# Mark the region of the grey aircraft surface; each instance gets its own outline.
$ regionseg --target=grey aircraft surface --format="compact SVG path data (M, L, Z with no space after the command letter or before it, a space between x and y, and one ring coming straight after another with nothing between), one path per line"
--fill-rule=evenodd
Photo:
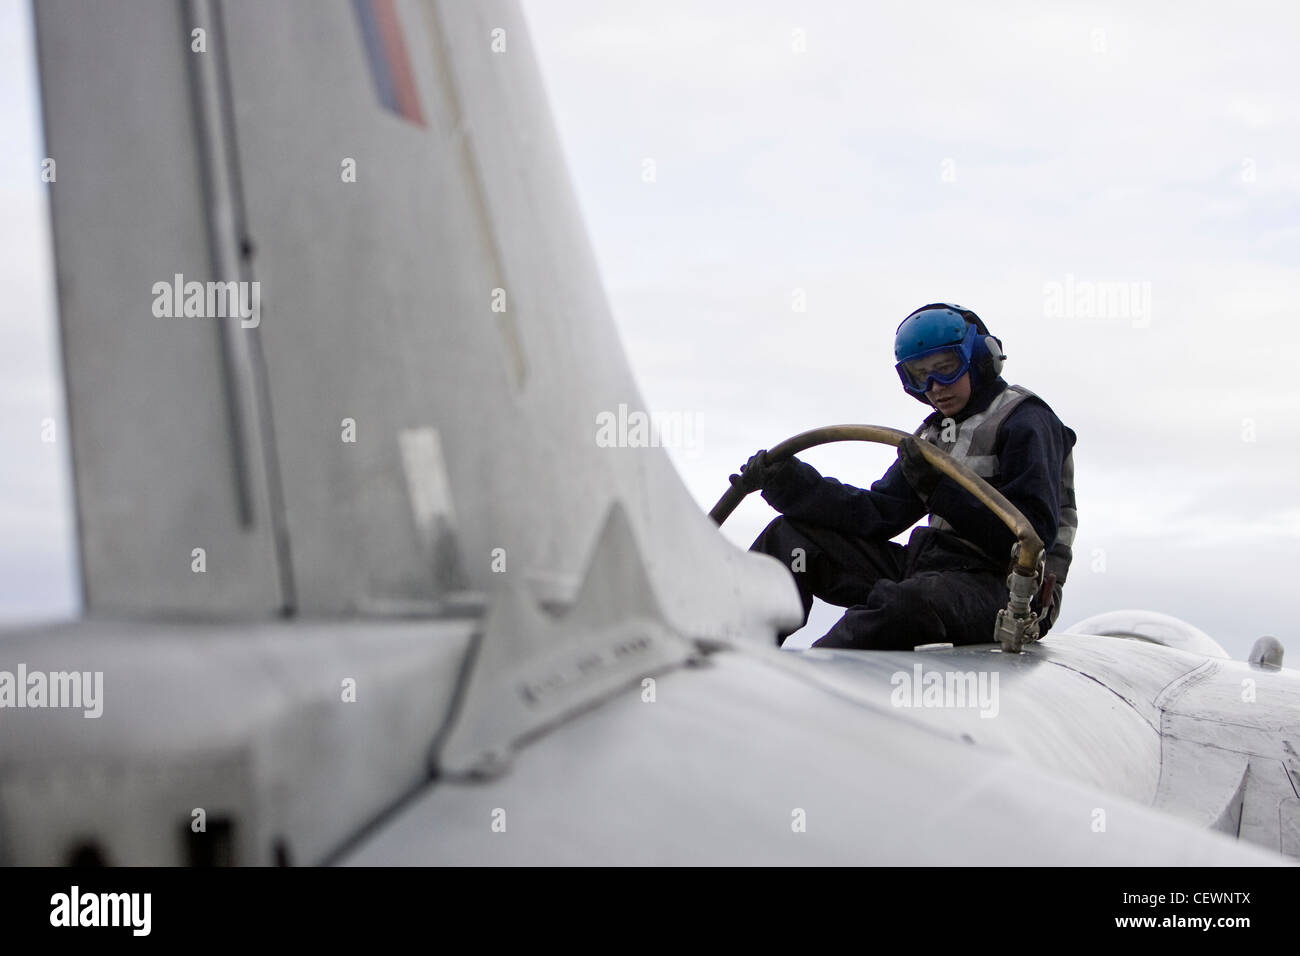
M523 18L513 2L250 0L42 0L34 6L47 153L58 165L50 194L85 616L75 621L9 630L0 648L0 862L144 864L1272 864L1300 856L1300 679L1270 637L1240 662L1191 625L1153 613L1117 610L1036 639L1015 607L986 645L885 652L777 649L774 634L799 624L800 600L786 567L733 546L690 496L662 447L601 442L599 424L623 408L644 409L610 315L557 141ZM1042 544L1020 538L1029 583Z

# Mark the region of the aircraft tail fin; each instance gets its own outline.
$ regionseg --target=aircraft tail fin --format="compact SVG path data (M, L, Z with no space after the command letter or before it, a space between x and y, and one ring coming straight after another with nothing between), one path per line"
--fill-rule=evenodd
M59 165L51 194L86 608L120 614L429 614L467 592L491 594L508 578L546 608L568 605L610 509L622 509L671 625L682 634L722 637L789 626L800 609L790 581L774 562L738 551L719 534L686 491L662 447L641 447L624 420L646 413L613 325L553 128L523 17L514 2L462 3L403 0L265 4L244 0L144 0L126 7L53 0L35 5L48 149Z

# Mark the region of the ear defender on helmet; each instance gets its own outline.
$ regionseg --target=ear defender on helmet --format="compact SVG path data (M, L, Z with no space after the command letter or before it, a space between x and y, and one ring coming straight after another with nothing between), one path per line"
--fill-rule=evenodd
M983 349L988 357L988 365L992 379L1000 375L1006 357L1002 350L1001 340L991 334L984 337L983 342Z

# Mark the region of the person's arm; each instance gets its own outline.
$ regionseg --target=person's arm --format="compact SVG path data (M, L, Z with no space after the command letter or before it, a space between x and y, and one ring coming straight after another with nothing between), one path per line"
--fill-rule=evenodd
M1007 418L1003 426L1003 446L999 456L1002 482L998 489L1030 522L1048 548L1056 538L1058 526L1061 467L1065 452L1062 426L1051 411L1036 402L1025 402ZM929 510L947 520L957 534L978 546L998 563L1009 561L1015 534L987 508L949 478L944 478L928 499Z
M908 528L926 513L925 507L903 477L897 461L869 490L844 484L833 478L821 476L814 467L796 458L791 458L777 466L763 487L762 496L777 511L791 518L861 536L888 539Z

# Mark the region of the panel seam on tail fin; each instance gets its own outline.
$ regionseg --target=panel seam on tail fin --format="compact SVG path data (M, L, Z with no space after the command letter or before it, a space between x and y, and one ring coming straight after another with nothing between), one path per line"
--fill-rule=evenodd
M187 65L194 107L197 144L204 185L210 264L215 276L223 277L233 271L241 283L252 283L252 245L247 229L247 219L234 112L225 20L220 0L186 0L184 9L190 23L207 22L214 39L210 52L189 55ZM282 615L296 612L296 588L266 365L258 326L235 328L229 320L218 323L222 360L222 377L225 389L241 523L245 529L253 528L253 449L260 450L261 480L264 485ZM229 215L225 222L218 214L220 184L228 190ZM215 76L205 75L201 56L212 56ZM249 403L251 422L246 422L241 402Z

